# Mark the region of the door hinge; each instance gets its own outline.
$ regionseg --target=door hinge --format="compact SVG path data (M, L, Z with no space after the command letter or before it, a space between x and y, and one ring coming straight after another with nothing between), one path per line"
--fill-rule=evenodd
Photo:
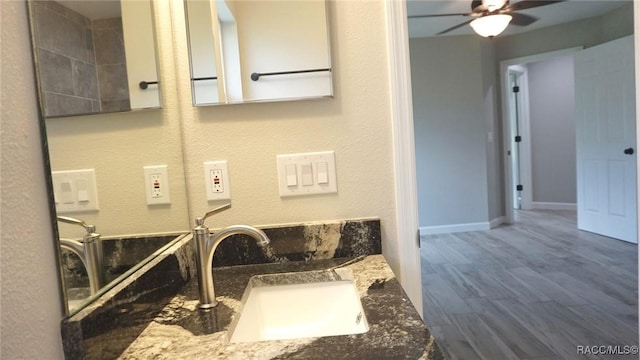
M514 86L512 89L514 93L518 93L520 89L519 86Z
M516 135L514 140L516 141L514 142L521 142L522 140L521 136L520 135Z
M519 191L523 191L523 185L520 185L520 184L516 186L516 190Z

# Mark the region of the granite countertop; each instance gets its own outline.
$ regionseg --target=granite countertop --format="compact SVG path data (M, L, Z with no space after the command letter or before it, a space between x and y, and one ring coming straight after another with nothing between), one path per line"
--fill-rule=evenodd
M171 300L130 346L121 355L119 359L313 359L444 359L441 351L401 287L382 255L369 255L354 259L344 258L303 262L234 266L214 268L214 281L218 306L210 310L198 310L198 296L197 281L193 278ZM228 330L234 314L239 310L244 291L251 277L256 275L329 269L337 267L351 269L369 326L368 332L362 334L299 339L238 343L228 343Z

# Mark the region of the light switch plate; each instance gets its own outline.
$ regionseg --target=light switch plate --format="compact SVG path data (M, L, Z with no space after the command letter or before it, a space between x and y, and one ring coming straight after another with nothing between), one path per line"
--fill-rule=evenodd
M95 169L82 169L78 170L58 171L52 171L52 177L56 207L56 212L60 214L86 212L93 212L99 210L95 173Z
M277 162L279 189L280 197L305 196L307 195L337 193L337 181L335 159L335 155L334 151L323 151L325 152L302 153L277 155ZM295 170L295 176L291 171Z

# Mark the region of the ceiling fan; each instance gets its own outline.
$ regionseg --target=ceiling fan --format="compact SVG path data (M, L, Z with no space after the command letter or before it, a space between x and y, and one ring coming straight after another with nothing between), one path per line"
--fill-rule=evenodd
M410 18L444 17L445 16L460 16L471 17L470 20L446 29L435 35L441 35L469 24L476 33L484 37L493 37L498 35L503 32L510 23L517 26L526 26L538 20L538 18L528 15L515 12L519 11L553 4L567 0L544 1L540 0L524 0L512 3L507 0L472 0L471 5L472 12L468 13L461 13L414 15L408 17Z

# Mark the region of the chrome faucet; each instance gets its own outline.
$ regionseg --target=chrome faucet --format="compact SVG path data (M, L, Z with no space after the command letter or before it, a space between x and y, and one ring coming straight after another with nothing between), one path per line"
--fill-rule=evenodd
M100 234L96 233L96 229L94 225L88 225L83 221L72 217L58 216L57 220L61 222L82 226L86 232L81 241L70 239L60 238L60 244L63 249L70 251L78 256L85 267L89 280L91 294L97 293L104 284L103 258L102 243L100 238Z
M215 297L212 268L214 253L218 245L227 238L233 235L242 234L250 236L254 238L259 246L263 247L269 244L270 240L263 231L247 225L236 225L227 227L212 235L211 235L208 227L204 225L204 221L210 216L216 213L231 208L230 203L214 209L208 212L202 217L198 217L194 220L196 225L192 231L196 247L196 262L200 302L199 307L205 309L215 307L217 304Z

